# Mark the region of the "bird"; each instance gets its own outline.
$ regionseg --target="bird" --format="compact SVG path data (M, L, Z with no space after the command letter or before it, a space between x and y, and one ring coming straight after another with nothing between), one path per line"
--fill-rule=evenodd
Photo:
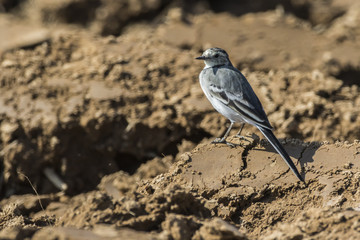
M200 85L205 95L215 109L221 114L230 120L230 125L222 138L215 139L212 143L223 143L234 146L226 140L234 123L242 123L241 128L237 135L241 137L240 135L245 123L250 124L257 127L283 159L298 179L304 183L304 180L293 163L288 154L274 134L273 129L269 121L260 101L245 77L238 69L233 66L226 51L220 48L215 47L205 50L201 56L195 58L195 59L204 61L205 65L199 76Z

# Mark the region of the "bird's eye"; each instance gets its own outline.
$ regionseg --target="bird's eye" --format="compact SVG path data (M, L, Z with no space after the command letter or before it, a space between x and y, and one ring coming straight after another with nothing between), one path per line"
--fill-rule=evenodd
M217 58L219 57L219 54L215 54L214 57Z

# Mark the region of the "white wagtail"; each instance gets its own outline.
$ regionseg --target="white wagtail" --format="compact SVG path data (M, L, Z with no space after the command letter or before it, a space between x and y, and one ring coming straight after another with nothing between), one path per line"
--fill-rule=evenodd
M285 150L272 131L272 127L268 119L258 98L247 80L238 69L233 66L226 51L220 48L209 48L201 56L196 59L205 61L205 66L199 76L200 84L202 89L212 105L216 110L230 120L230 125L224 136L220 139L216 139L211 143L225 143L231 146L226 140L233 125L236 121L242 123L240 130L238 134L240 136L241 131L245 123L251 124L257 127L281 156L299 180L304 181L294 164Z

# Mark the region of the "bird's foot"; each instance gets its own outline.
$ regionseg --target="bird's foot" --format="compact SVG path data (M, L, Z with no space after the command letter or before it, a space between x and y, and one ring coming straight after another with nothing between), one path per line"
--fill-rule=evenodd
M236 147L236 145L232 143L228 142L227 142L225 138L217 138L210 143L215 144L219 143L222 144L226 144L231 147L234 148L232 147Z
M226 143L226 142L225 138L218 138L214 139L211 143L215 144L218 143Z
M250 140L243 136L238 134L236 134L235 137L240 139L240 141L245 140L243 141L252 142Z

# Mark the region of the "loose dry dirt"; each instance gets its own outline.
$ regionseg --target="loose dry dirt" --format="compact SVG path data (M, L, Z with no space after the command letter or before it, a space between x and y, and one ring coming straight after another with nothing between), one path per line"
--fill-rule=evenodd
M360 5L356 0L310 1L224 1L220 4L214 1L124 0L63 0L54 2L49 0L0 0L0 239L295 239L360 239L360 233L360 126ZM226 48L234 65L244 73L260 98L277 135L307 182L300 184L285 163L255 128L246 125L244 141L234 137L237 129L232 130L229 140L240 145L234 148L210 144L212 139L222 135L227 127L227 120L213 109L201 91L197 78L204 63L193 60L205 49L214 46Z

